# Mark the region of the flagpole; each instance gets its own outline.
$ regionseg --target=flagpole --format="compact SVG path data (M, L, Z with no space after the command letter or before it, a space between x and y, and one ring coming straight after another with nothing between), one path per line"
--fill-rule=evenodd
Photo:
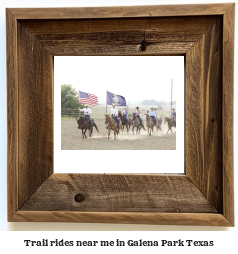
M80 110L78 108L79 119L80 117L80 112L79 114ZM79 98L78 103L81 104L79 103L80 97L80 90L79 93ZM80 108L80 105L79 106Z
M173 78L171 81L171 117L172 115L172 100L173 86Z
M107 114L107 89L106 91L106 116Z

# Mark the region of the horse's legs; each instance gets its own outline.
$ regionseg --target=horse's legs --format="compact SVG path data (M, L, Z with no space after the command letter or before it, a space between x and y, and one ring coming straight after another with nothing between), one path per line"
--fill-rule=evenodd
M108 141L109 139L110 133L110 129L108 127Z
M85 129L84 133L84 137L87 138L86 133L87 129Z
M82 130L82 138L84 138L83 129Z
M121 128L121 133L123 134L124 129L124 125L120 124L118 131L119 134Z
M133 133L134 135L134 124L132 128Z

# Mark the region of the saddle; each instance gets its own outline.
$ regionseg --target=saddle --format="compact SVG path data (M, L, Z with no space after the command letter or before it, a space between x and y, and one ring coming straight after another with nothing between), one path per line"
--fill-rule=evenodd
M85 120L86 118L87 123L91 123L90 122L87 116L84 116ZM93 125L94 121L91 117L92 123Z
M155 126L156 124L156 117L150 116L151 119L154 124Z
M115 116L112 116L112 117L114 120L116 125L118 126L119 122L117 120ZM119 130L119 127L118 128Z
M117 123L117 120L115 116L112 116L113 120Z

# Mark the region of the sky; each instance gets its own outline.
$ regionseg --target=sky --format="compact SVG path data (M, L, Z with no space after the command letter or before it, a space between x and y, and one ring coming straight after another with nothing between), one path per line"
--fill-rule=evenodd
M177 99L179 93L184 91L184 56L56 56L54 59L54 72L55 88L59 88L63 84L71 84L76 90L96 95L100 101L106 101L106 91L108 91L125 97L126 101L140 101L146 99L154 99L157 101L171 101L171 84L173 81L173 101Z

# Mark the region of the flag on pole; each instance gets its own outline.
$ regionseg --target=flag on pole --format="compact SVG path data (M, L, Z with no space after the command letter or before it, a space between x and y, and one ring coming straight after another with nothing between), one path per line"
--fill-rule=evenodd
M90 104L88 105L94 106L98 105L98 100L97 96L93 95L94 94L87 93L80 91L79 92L79 103L86 104Z
M120 95L115 94L107 91L107 105L112 105L113 103L118 106L126 106L126 101L124 97Z

